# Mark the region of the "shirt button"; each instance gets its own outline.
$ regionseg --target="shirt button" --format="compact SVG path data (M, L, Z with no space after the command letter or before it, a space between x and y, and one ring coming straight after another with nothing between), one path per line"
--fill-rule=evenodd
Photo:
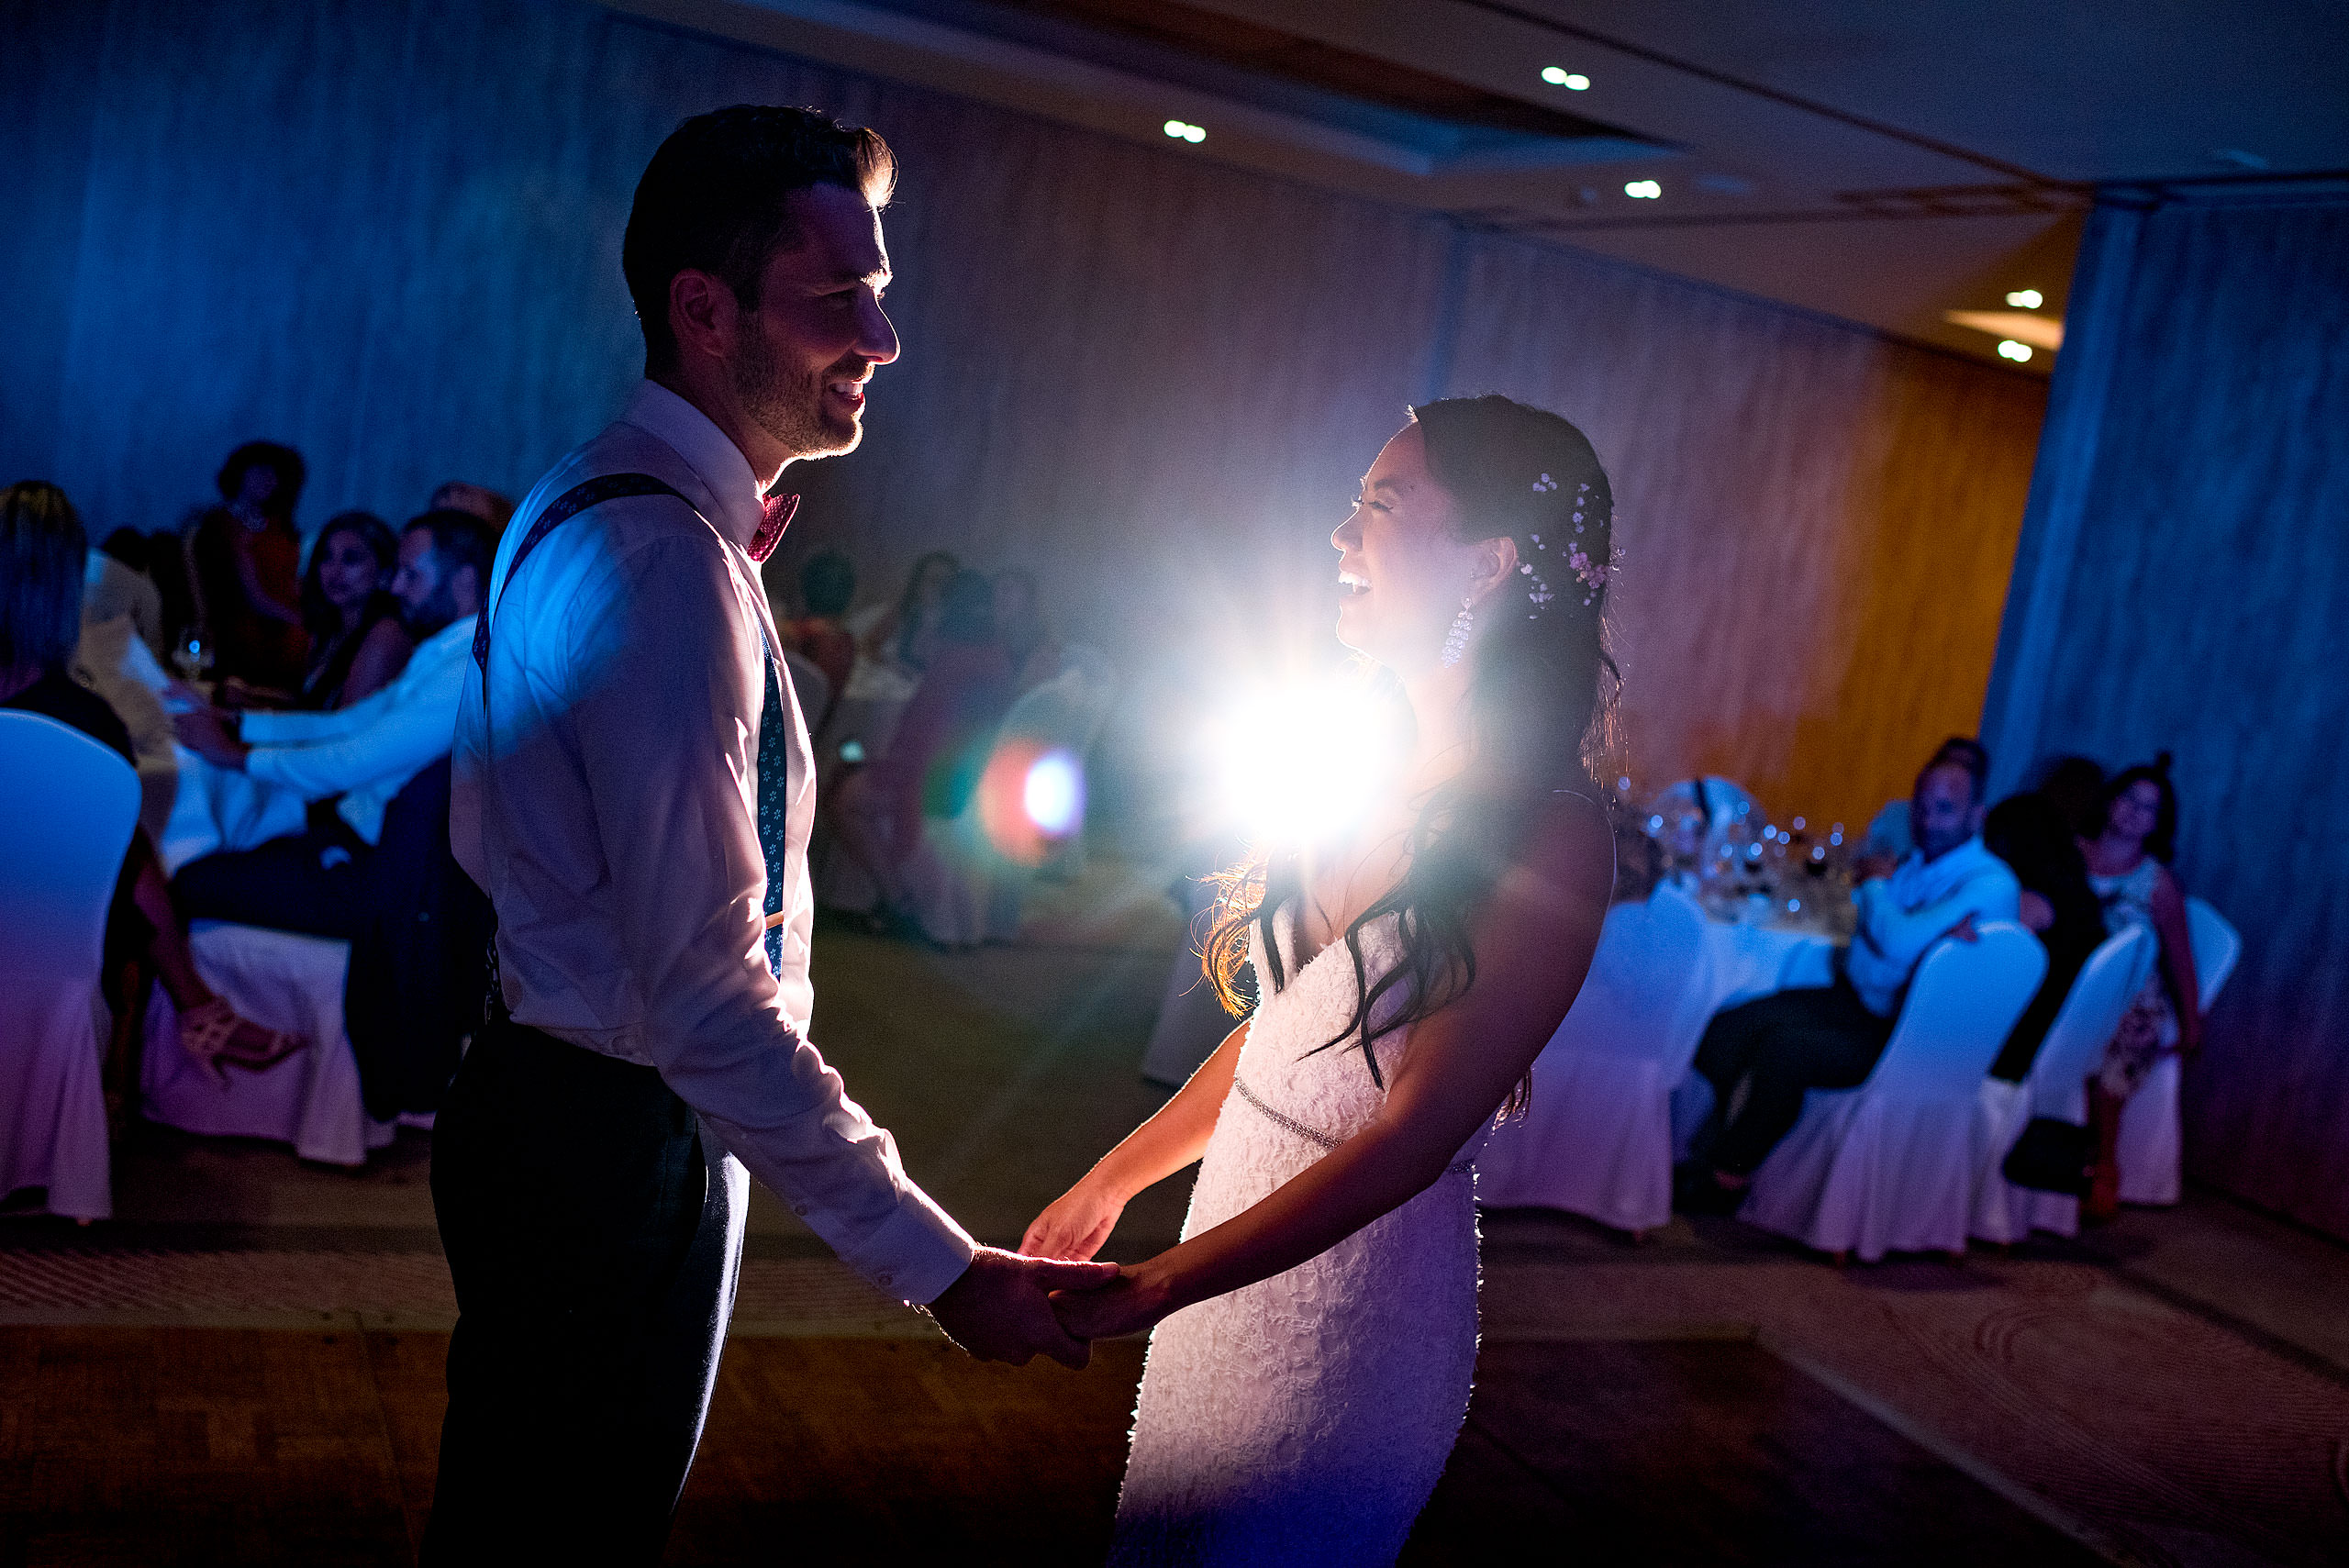
M883 1270L876 1276L876 1283L885 1289L893 1287L895 1281L894 1272Z
M794 1203L791 1207L791 1212L796 1217L804 1218L808 1213L809 1206L805 1203Z

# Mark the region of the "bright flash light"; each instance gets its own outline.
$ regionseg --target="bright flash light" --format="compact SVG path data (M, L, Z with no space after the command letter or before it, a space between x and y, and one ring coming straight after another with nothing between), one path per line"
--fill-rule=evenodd
M1574 91L1585 91L1590 86L1590 81L1587 76L1577 72L1570 72L1561 67L1553 65L1545 67L1540 72L1542 81L1554 86L1563 86Z
M1056 750L1045 753L1030 765L1023 784L1022 806L1031 824L1048 838L1067 837L1082 820L1084 803L1084 777L1077 761L1066 751Z
M1998 345L1997 351L2001 357L2016 362L2026 362L2032 358L2032 347L2012 339L2003 339Z
M1203 142L1206 133L1203 127L1175 119L1168 119L1163 126L1164 134L1170 138L1183 140L1194 144Z
M2027 309L2037 309L2044 302L2041 292L2035 289L2024 289L2008 293L2005 296L2006 303L2010 306Z
M1623 187L1625 195L1636 199L1660 199L1662 193L1660 183L1653 180L1642 180L1629 183Z
M1354 681L1342 678L1286 688L1261 690L1234 704L1215 737L1219 791L1225 812L1252 839L1277 843L1301 843L1346 828L1360 820L1392 763L1398 737L1393 706Z

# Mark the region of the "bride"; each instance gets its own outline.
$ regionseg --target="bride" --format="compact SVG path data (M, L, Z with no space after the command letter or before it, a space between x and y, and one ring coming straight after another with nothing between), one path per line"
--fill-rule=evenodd
M1600 928L1613 877L1611 827L1584 761L1604 724L1614 678L1599 634L1611 558L1611 489L1586 437L1564 418L1495 395L1423 405L1380 452L1331 543L1341 551L1339 638L1399 677L1413 720L1409 754L1386 797L1353 829L1310 844L1275 846L1233 873L1206 950L1211 977L1232 1010L1240 962L1253 966L1260 1005L1171 1100L1032 1222L1021 1250L1048 1257L1092 1257L1134 1194L1203 1158L1182 1242L1094 1293L1055 1298L1070 1333L1097 1339L1154 1326L1111 1553L1115 1563L1391 1562L1442 1473L1468 1404L1477 1340L1477 1247L1469 1159L1576 996Z

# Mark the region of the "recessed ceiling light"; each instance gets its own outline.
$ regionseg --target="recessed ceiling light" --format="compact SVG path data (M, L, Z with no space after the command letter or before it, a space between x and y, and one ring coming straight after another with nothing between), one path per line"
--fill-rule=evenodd
M2043 302L2043 296L2037 289L2024 289L2007 293L2005 296L2006 303L2010 306L2036 310Z
M1586 91L1590 85L1590 80L1586 75L1567 72L1562 67L1553 65L1543 68L1540 73L1542 82L1554 86L1563 86L1574 91Z
M2003 358L2017 362L2026 362L2032 359L2033 351L2031 347L2010 339L1999 340L1996 351Z
M1662 194L1661 184L1653 179L1630 182L1623 187L1625 195L1636 199L1659 199Z
M1202 142L1206 134L1204 128L1176 119L1168 119L1163 126L1163 131L1167 137L1196 144Z

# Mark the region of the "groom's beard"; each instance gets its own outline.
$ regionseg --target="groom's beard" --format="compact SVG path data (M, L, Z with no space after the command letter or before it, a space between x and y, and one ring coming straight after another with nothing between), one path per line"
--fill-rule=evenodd
M827 385L835 379L862 379L869 363L853 352L814 375L799 370L773 349L763 334L756 334L734 367L734 390L747 416L796 458L835 455L853 450L862 439L861 422L853 416L839 416L829 405Z

